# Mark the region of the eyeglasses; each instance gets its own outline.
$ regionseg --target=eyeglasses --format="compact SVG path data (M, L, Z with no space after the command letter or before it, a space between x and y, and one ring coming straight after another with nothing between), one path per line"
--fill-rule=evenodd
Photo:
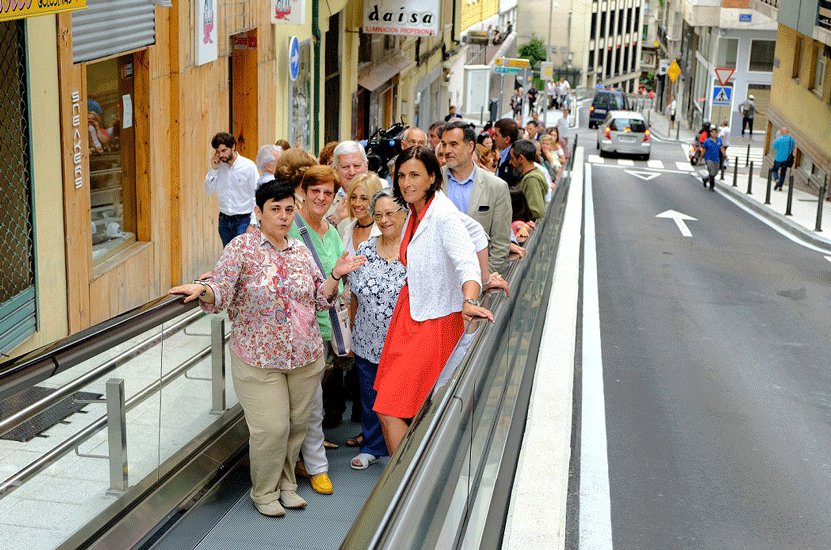
M404 208L400 208L392 211L384 212L375 212L373 215L374 220L379 221L385 217L392 218L396 214Z
M311 195L309 196L315 197L321 195L328 199L334 196L334 192L317 188L311 187L307 189L306 194Z

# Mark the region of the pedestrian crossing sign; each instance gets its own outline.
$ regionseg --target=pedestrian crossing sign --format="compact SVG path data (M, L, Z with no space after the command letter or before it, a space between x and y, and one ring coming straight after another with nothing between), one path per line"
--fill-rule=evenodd
M731 106L732 87L714 87L713 91L712 106Z

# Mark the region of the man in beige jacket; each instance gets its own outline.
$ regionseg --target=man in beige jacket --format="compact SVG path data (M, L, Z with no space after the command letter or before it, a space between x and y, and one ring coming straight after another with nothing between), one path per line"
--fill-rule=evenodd
M472 155L476 145L476 134L471 125L461 121L453 121L446 126L441 138L441 145L445 155L446 165L442 170L443 180L442 189L459 210L480 223L489 237L489 267L491 272L501 271L504 267L509 253L511 232L512 208L508 186L503 180L488 172L475 166Z

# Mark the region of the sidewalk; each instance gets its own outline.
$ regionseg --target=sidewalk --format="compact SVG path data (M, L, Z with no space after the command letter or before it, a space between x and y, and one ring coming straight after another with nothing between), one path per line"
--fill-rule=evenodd
M815 231L818 206L818 196L794 187L790 216L785 216L788 194L787 179L782 191L771 190L770 205L765 205L767 181L767 170L754 171L751 186L752 195L747 193L750 174L740 168L736 175L736 187L733 187L733 170L726 172L724 180L716 180L718 190L733 201L746 207L777 227L831 255L831 203L823 201L822 232ZM695 174L698 178L701 171L700 167Z
M738 204L746 207L780 229L806 242L831 254L831 203L824 201L821 228L826 231L815 231L818 206L818 196L794 187L790 215L786 216L788 190L786 181L783 191L771 191L770 205L765 204L768 169L772 163L770 159L765 159L763 149L766 135L757 133L742 137L739 129L732 132L728 154L731 165L739 158L738 168L735 172L737 187L733 187L734 170L732 166L726 171L723 180L717 179L717 190ZM685 121L680 120L681 128L670 131L668 116L644 109L644 116L649 116L652 132L659 139L674 141L678 131L680 143L691 143L696 133L688 129ZM751 168L745 166L747 158L754 163L751 194L747 194ZM700 179L705 173L704 166L698 165L693 175Z

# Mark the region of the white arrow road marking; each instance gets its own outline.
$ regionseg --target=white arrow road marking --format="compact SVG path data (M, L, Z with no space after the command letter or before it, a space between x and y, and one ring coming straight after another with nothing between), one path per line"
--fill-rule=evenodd
M692 235L685 222L686 221L699 221L695 218L673 210L668 210L655 216L658 218L668 218L673 220L684 237L691 237Z
M661 174L657 172L645 171L625 170L625 172L636 177L645 181L649 181L658 177Z

